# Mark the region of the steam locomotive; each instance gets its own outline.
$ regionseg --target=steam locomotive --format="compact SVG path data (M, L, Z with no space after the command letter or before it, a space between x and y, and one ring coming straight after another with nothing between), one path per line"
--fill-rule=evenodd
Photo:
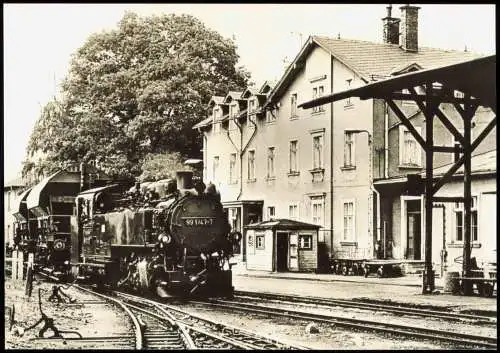
M71 217L71 271L79 280L142 292L152 292L162 297L171 296L231 296L233 291L230 260L234 244L241 240L241 233L230 233L230 227L215 186L210 184L206 187L201 181L194 186L192 172L177 172L176 180L168 180L162 185L157 185L153 188L138 183L127 192L123 192L118 184L86 190L76 195L76 214Z

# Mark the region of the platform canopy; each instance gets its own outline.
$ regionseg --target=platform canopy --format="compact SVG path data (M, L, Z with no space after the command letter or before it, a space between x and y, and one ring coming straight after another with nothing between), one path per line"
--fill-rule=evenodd
M496 111L497 107L496 88L496 54L476 59L438 68L415 71L365 85L361 87L325 96L300 104L300 108L309 108L352 97L358 97L363 100L376 98L384 100L401 122L405 126L426 153L425 170L425 269L423 279L423 293L432 293L434 289L434 276L432 266L432 212L433 202L460 202L464 204L463 277L472 277L471 248L471 238L472 220L471 216L472 198L471 193L472 153L490 131L496 127ZM409 118L400 108L396 102L400 100L414 101L425 117L425 138L416 130ZM461 157L435 182L433 174L433 153L462 153ZM463 165L464 197L436 196L436 192L447 182L451 181L453 176ZM436 116L458 142L458 146L440 146L434 144L433 120ZM492 109L494 115L477 137L472 141L472 121L479 106ZM463 134L459 129L440 107L442 103L450 103L462 118ZM472 293L472 286L469 282L464 288L464 292L468 295ZM421 194L422 190L415 181L413 192ZM413 176L412 180L419 180Z
M416 71L396 76L392 78L371 83L361 87L336 93L329 94L319 98L308 101L298 106L305 109L348 98L349 97L358 97L363 100L374 98L385 98L389 96L394 92L412 86L423 85L429 81L435 82L439 82L446 87L452 87L466 94L470 94L475 99L479 105L489 107L496 113L496 55L492 55L477 59L439 68Z

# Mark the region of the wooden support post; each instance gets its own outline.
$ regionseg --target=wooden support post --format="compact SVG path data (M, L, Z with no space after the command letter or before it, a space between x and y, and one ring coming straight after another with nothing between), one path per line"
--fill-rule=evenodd
M423 277L423 283L422 294L431 294L434 290L434 272L432 266L432 221L433 201L432 197L433 177L433 151L432 146L434 145L433 140L433 121L435 110L437 107L433 101L432 96L432 82L427 82L426 86L427 102L425 107L426 127L426 177L425 200L425 271Z
M17 272L17 280L18 280L22 281L24 278L24 253L21 251L19 251L18 254L18 259L17 263L18 267Z
M18 264L17 266L18 256L18 251L16 250L15 249L12 253L12 268L11 276L12 280L17 280Z
M474 112L474 108L469 104L465 104L465 114L463 115L464 133L465 144L464 147L464 205L464 229L463 268L463 276L467 277L471 277L471 200L471 156L472 150L470 141L471 137L471 122ZM465 295L471 295L473 285L471 281L464 281L463 290Z
M34 253L29 253L28 257L27 274L26 279L25 294L29 297L31 297L33 285L34 270L33 265L34 267Z

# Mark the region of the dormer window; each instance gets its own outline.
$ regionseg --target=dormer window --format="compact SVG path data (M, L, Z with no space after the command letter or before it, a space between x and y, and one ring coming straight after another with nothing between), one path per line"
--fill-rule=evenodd
M256 109L256 101L255 99L251 99L250 101L249 99L248 105L248 109L249 113L251 113L255 111Z
M230 117L237 117L238 114L237 103L235 103L230 105Z
M220 107L216 106L213 110L213 125L214 133L220 133L221 127L220 119L221 115L221 111Z

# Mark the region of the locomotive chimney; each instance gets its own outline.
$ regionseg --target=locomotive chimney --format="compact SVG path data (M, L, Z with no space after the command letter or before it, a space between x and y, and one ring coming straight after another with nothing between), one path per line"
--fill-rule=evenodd
M192 189L193 187L192 176L193 178L193 172L191 171L177 171L176 174L177 189L180 190Z

